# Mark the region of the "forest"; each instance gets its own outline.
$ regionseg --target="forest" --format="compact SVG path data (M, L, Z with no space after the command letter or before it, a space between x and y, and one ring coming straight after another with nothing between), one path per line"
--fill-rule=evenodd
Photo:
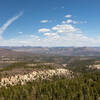
M88 65L93 64L94 61L90 60L86 61L76 61L70 64L68 68L74 72L75 74L74 78L70 78L60 77L55 76L51 79L53 80L41 80L30 82L28 82L24 85L19 85L21 84L14 86L2 87L0 89L0 100L100 100L100 71L98 70L91 70L86 66L90 66Z
M12 86L14 87L10 86L8 88L2 87L0 90L0 100L100 100L100 72L97 71L97 72L85 74L83 75L78 76L80 77L76 77L73 79L65 79L64 77L60 78L59 77L55 77L50 81L44 80L46 81L41 81L41 80L37 82L30 82L25 85L21 86L22 85Z

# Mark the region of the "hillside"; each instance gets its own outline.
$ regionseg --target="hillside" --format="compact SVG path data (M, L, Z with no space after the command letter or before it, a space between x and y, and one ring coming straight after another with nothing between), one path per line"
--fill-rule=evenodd
M100 100L100 83L99 85L100 79L100 71L98 70L93 70L88 67L88 65L92 65L94 64L94 61L88 60L84 61L76 61L69 65L69 67L66 67L58 66L58 64L51 64L46 63L42 64L36 63L19 63L13 64L7 67L0 70L1 75L0 84L0 100ZM100 63L100 61L98 62L96 61L95 63ZM5 72L5 76L1 76L4 74ZM17 72L21 71L20 72L20 73ZM27 72L27 73L25 72L26 70ZM21 73L24 72L26 73Z

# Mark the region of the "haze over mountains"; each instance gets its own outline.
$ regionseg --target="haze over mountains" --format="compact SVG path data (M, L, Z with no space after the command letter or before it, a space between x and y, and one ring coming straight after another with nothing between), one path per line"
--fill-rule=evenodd
M33 47L27 46L23 47L25 46L19 47L12 47L6 46L4 47L0 47L0 55L4 54L7 55L13 55L28 54L32 54L30 53L35 54L50 54L64 56L100 56L100 48L98 47Z

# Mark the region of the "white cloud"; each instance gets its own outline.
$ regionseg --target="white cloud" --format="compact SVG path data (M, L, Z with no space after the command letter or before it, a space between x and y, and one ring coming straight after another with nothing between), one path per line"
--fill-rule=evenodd
M2 36L0 36L0 40L2 40Z
M26 46L30 46L28 45L32 46L36 46L40 44L41 44L40 39L38 36L32 35L22 35L18 37L5 40L5 39L0 40L0 45L3 46L24 46L22 45Z
M37 31L41 33L47 32L50 32L50 29L44 28L42 28Z
M23 34L23 32L18 32L19 34Z
M50 21L46 20L42 20L39 22L44 23L48 23Z
M96 45L100 43L100 40L96 38L88 37L85 35L84 34L79 28L73 26L73 24L75 24L79 23L79 21L75 21L70 19L68 19L65 23L56 25L53 27L49 29L47 30L49 31L42 31L42 32L45 37L42 37L44 38L39 41L44 44L46 46L97 46L99 45Z
M60 37L61 36L56 33L44 33L45 34L43 35L47 37L43 40L46 42L46 41L51 42L53 41L54 43L54 41L59 39Z
M74 22L70 19L68 19L67 22L68 24Z
M1 28L0 26L0 36L3 37L1 36L3 33L7 28L9 26L16 20L21 16L22 16L23 12L21 12L16 16L15 16L7 21Z
M18 37L6 40L4 39L0 40L0 45L2 46L6 45L11 46L22 46L22 45L26 46L30 45L31 46L100 46L100 36L94 37L90 37L85 35L79 28L74 26L73 24L82 23L88 23L84 21L76 21L69 19L66 21L64 21L60 24L58 24L50 28L42 28L37 31L43 34L40 34L43 36L36 35L30 34L32 35L25 35L23 34ZM68 15L67 17L69 18Z
M71 18L73 16L69 14L64 16L67 18Z
M44 33L45 36L50 36L48 37L57 36L59 35L56 33Z
M50 36L52 34L50 33L44 33L45 36Z
M78 33L74 34L75 33L63 34L64 33L60 34L55 32L56 33L44 33L45 37L42 37L34 35L22 35L19 37L14 38L6 40L0 40L0 45L3 46L20 46L24 45L25 46L30 46L28 45L33 46L100 46L100 37L98 38L87 37L86 35Z
M62 21L62 24L87 24L87 21L78 21L70 19L69 19L65 21Z
M78 32L79 34L80 30L77 28L76 28L69 24L63 24L65 25L60 24L62 25L57 25L52 28L52 30L57 32L58 33L67 33Z
M62 21L62 24L72 24L70 23L74 24L78 24L80 22L70 19L66 20L68 21Z

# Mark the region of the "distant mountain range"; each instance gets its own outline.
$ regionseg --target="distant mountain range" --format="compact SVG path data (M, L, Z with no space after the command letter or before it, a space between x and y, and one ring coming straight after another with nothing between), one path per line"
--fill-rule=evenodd
M13 47L5 46L1 46L0 49L1 47L0 51L0 55L7 54L13 55L11 54L15 55L14 54L16 55L21 54L25 54L26 52L26 54L30 53L35 54L50 54L54 55L67 56L100 56L100 47L33 47L29 46L23 47L25 46L19 47Z
M22 51L18 52L12 49L2 48L0 48L0 57L4 57L2 56L7 57L23 57L29 55L31 55L31 53L27 53L29 52L25 53Z

